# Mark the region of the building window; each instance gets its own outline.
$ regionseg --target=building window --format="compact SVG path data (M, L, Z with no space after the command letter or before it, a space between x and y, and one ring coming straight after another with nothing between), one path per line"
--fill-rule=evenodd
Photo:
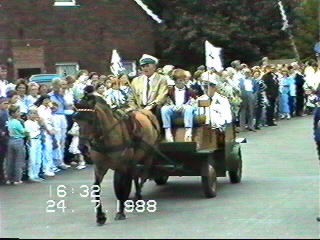
M63 62L61 63L56 63L56 73L62 76L66 76L71 75L76 76L79 70L79 64L74 62L70 62L66 63L67 62Z
M55 0L54 6L76 6L76 0Z

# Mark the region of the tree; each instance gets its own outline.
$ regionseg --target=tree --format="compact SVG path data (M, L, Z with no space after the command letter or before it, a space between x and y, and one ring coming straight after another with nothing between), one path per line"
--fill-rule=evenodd
M209 0L154 0L152 5L148 4L150 1L145 0L145 2L155 13L159 14L161 18L165 20L164 24L158 25L159 38L157 55L162 58L175 65L187 67L196 66L204 63L204 44L205 40L209 40L214 45L223 48L223 54L224 62L228 65L233 59L239 59L248 63L253 63L261 59L261 57L273 53L275 45L282 41L283 43L282 48L290 48L289 40L285 43L281 39L288 39L287 33L281 31L282 21L277 1L263 0L258 1L246 0L217 0L213 1ZM294 10L299 0L282 0L285 6L292 23L293 21Z

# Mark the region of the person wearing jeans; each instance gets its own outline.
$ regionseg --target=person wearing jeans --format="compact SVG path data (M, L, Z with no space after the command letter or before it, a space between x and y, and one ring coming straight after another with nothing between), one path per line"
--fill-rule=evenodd
M8 122L9 140L8 145L6 166L7 172L7 179L6 184L12 184L16 185L22 183L22 179L23 169L25 165L25 161L26 155L24 144L24 139L27 134L22 120L21 119L20 107L15 105L9 106L9 112L10 118Z
M29 138L27 143L29 156L28 163L28 174L29 180L35 182L39 182L43 180L43 179L39 177L40 170L41 166L41 138L40 126L38 122L40 120L38 116L36 108L31 110L29 110L28 115L27 113L28 119L25 123L26 130L29 134Z
M161 116L163 123L163 127L165 131L166 142L174 142L171 130L172 126L172 120L177 117L183 116L184 120L184 127L186 128L185 135L185 142L192 142L192 137L193 121L196 110L196 108L191 105L193 97L193 92L186 88L185 82L187 74L184 70L180 69L176 69L173 73L173 79L175 83L175 87L171 88L169 91L168 104L161 107Z

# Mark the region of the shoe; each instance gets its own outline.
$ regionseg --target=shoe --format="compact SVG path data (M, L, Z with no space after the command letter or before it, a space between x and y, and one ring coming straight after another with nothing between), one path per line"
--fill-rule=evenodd
M260 130L262 129L258 126L256 126L255 128L256 130Z
M256 132L256 130L252 128L248 128L249 132L250 131Z
M52 177L55 176L55 173L51 172L47 172L43 174L46 176Z
M185 136L184 141L187 142L192 142L192 136L187 136L189 135Z
M10 185L11 183L8 179L5 183L6 185Z
M290 120L291 118L291 117L289 113L286 117L287 120Z
M88 166L84 165L79 165L75 168L79 170L86 168Z
M270 124L267 125L269 126L276 126L278 125L274 123L270 123Z
M69 164L73 165L77 165L77 162L73 161Z
M44 180L41 178L29 178L29 181L34 182L41 182Z
M60 169L65 170L71 167L72 166L65 164L63 164L57 167Z
M61 171L61 169L57 168L56 168L52 170L54 171L52 172L56 173Z
M23 181L17 181L13 182L13 185L18 185L23 183Z
M172 137L171 129L170 128L166 128L165 131L165 138L167 142L174 142L173 135Z

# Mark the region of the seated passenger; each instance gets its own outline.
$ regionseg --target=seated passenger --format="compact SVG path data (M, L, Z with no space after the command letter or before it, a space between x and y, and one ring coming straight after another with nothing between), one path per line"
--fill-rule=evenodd
M126 111L141 109L157 112L157 109L161 107L166 100L167 99L168 89L167 79L162 75L156 72L158 61L158 59L145 53L139 61L142 71L142 75L138 77L134 78L131 84L132 90L132 94L129 95L128 102L129 107Z
M185 80L187 76L186 72L181 69L176 69L173 73L173 79L175 82L175 86L169 90L168 97L168 101L167 105L166 105L161 108L161 115L163 123L163 127L165 130L165 137L167 142L174 142L171 130L172 124L172 120L177 117L183 116L184 120L184 125L186 129L185 134L185 142L192 142L192 137L193 119L195 114L196 108L192 106L194 99L194 94L192 90L188 89L185 85Z
M230 123L232 122L232 118L231 107L229 101L226 97L224 97L217 92L217 85L218 83L213 79L211 79L211 80L204 83L204 87L206 93L197 99L198 101L203 100L210 100L210 106L206 107L205 108L206 120L206 124L210 124L212 128L222 128L226 125L224 124Z

